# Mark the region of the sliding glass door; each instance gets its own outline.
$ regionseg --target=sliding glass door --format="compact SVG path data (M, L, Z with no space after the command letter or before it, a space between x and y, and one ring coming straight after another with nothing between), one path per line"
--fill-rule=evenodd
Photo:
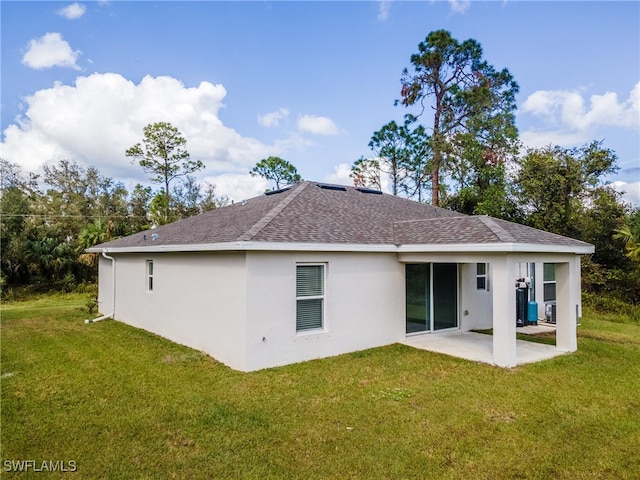
M458 268L456 263L433 263L433 330L437 330L450 328L454 328L458 326Z
M423 264L406 264L406 330L407 334L454 328L458 326L458 266L454 263L427 263Z

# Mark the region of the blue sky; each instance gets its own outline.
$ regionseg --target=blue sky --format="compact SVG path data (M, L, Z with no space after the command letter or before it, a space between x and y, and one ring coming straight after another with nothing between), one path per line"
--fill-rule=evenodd
M126 149L142 139L143 126L158 121L169 121L182 131L192 157L206 163L199 180L215 183L218 192L239 200L265 191L266 183L247 174L259 159L276 154L295 164L303 178L349 184L348 167L361 156L371 155L367 146L372 133L391 120L399 120L411 110L393 106L399 96L401 71L429 31L445 28L457 39L475 38L483 47L485 59L497 68L508 68L519 84L517 123L523 142L530 147L552 144L579 146L596 139L618 153L620 171L609 179L628 193L626 198L640 204L640 2L469 2L457 1L365 2L122 2L1 2L2 132L0 155L30 171L39 171L43 164L66 157L94 167L130 187L147 181L144 172L123 155Z

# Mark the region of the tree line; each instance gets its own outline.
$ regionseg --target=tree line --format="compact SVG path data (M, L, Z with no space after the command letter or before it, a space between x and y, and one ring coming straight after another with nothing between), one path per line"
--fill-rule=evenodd
M407 111L400 122L390 121L373 133L368 145L372 154L355 160L350 170L354 185L380 189L387 185L393 194L468 214L486 214L595 244L595 254L583 260L583 282L587 292L610 294L635 303L640 302L640 212L622 200L621 194L605 182L606 176L618 170L616 154L597 140L572 149L552 145L542 148L522 149L515 122L517 84L507 69L498 70L484 60L481 45L472 39L459 42L443 29L430 33L410 58L410 67L402 71L400 97L394 103ZM228 199L216 195L214 185L198 183L193 175L205 166L190 158L183 135L172 124L160 122L148 125L143 132L143 141L126 150L125 155L138 164L160 190L138 184L129 192L122 183L103 176L95 167L84 168L71 159L44 166L43 179L8 161L0 160L1 263L0 282L4 293L15 286L70 289L84 282L95 282L95 258L83 251L96 244L226 205ZM271 156L259 161L249 173L269 179L277 189L302 181L296 167L282 158Z
M96 282L96 255L85 253L85 249L100 243L217 208L226 204L229 199L215 195L215 185L208 184L202 185L193 176L186 174L167 192L164 188L159 191L138 184L129 192L122 183L104 176L94 167L85 168L74 161L65 159L45 166L42 179L30 172L24 172L18 165L0 158L0 283L3 295L7 295L14 287L27 286L36 291L53 289L69 291L81 285Z

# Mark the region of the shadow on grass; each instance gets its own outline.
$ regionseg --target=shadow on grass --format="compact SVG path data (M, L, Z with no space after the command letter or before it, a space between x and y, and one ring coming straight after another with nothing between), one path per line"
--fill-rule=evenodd
M555 331L553 332L545 332L530 334L516 333L516 339L521 340L528 341L534 343L538 343L550 345L556 345L556 335ZM476 329L471 332L489 335L493 335L493 329Z

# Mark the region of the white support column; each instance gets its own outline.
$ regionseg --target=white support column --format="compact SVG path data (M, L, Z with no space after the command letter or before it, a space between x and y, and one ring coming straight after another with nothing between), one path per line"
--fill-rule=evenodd
M515 282L515 262L508 254L496 258L492 264L492 287L493 309L493 362L497 365L503 367L513 367L517 365L516 344L516 315Z
M577 332L576 332L578 301L575 284L577 280L575 273L574 260L570 262L562 263L556 263L556 348L563 351L572 352L577 350Z

